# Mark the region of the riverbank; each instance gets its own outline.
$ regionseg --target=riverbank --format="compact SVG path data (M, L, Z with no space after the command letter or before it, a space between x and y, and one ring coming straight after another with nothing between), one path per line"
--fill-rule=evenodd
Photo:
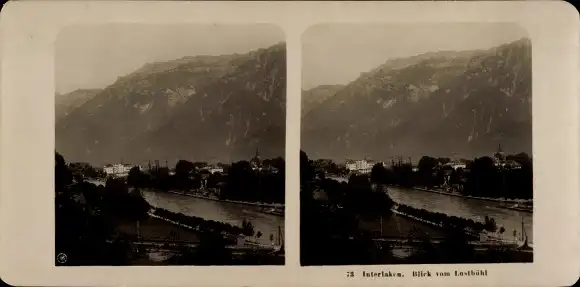
M137 231L137 222L124 220L118 222L115 229L120 233L130 237L136 238L138 234L141 240L152 241L184 241L190 243L199 243L199 232L194 228L189 228L186 226L172 223L165 219L154 215L150 211L149 217L139 222L139 231Z
M286 206L283 204L267 203L255 202L251 202L232 200L228 200L210 197L198 194L192 193L188 193L176 191L168 191L169 193L192 197L209 200L229 203L240 204L252 206L266 207L271 208L283 208Z
M119 222L116 228L118 232L133 239L137 238L137 234L139 234L139 238L144 241L153 241L166 242L167 247L160 245L156 247L143 247L138 251L133 250L127 251L127 258L129 265L140 266L166 266L170 265L174 266L189 265L203 266L222 265L284 265L285 261L284 255L272 252L278 250L280 246L266 246L246 241L240 250L235 241L226 246L232 257L224 262L205 263L202 258L190 258L196 255L191 247L184 249L177 249L170 247L173 241L190 244L194 245L200 243L200 237L201 231L193 227L149 212L149 218L140 221L140 227L137 233L136 222L126 221ZM188 250L186 255L182 252Z
M497 198L479 197L475 196L463 195L458 193L442 191L432 189L417 187L409 187L412 189L428 192L435 193L452 196L480 200L495 202L503 203L520 204L530 204L534 201L530 199L515 199ZM395 187L402 188L401 186L395 185L387 185L390 187Z
M501 208L512 210L524 212L533 213L533 209L529 208L523 208L515 206L498 206Z
M512 249L499 248L492 248L484 250L478 249L472 251L473 253L468 257L461 261L461 264L472 264L517 263L532 263L534 258L533 252L529 252ZM420 253L416 254L409 252L409 250L401 250L402 256L389 258L380 264L389 265L396 265L439 264L456 264L459 262L449 260L449 256L439 257L434 258L432 257L426 256Z
M413 220L438 228L443 229L443 225L411 215L397 210L396 208L391 209L391 210L394 214ZM461 230L467 235L472 236L478 238L479 238L479 234L472 232L471 232L465 230Z
M200 218L192 217L181 214L172 213L166 210L160 209L156 209L149 212L149 216L153 218L158 219L177 226L183 228L200 233L203 232L217 232L229 239L231 245L239 244L238 240L240 235L244 235L244 229L240 227L218 222L208 221L200 221ZM260 248L272 249L274 250L280 247L273 244L262 244L251 239L250 236L245 235L243 246L252 246ZM190 224L183 223L187 221L192 222ZM175 219L169 218L170 217L175 217ZM181 220L176 219L181 217Z
M359 222L359 229L369 232L375 235L374 237L382 238L385 237L402 238L410 236L420 236L425 235L434 238L443 238L444 234L442 228L425 222L420 220L416 220L400 214L394 211L392 215L382 219L361 219Z
M149 212L148 215L153 218L161 220L172 224L186 229L198 232L200 231L198 229L191 226L186 225L169 219L161 216L156 215L152 212Z
M284 208L286 204L274 203L250 202L244 201L230 200L215 198L194 193L189 193L181 192L173 190L170 190L169 193L192 197L209 200L223 202L246 205L263 207L274 208ZM105 182L100 180L96 180L88 180L87 182L97 185L105 186ZM158 190L146 188L154 192L158 192Z
M520 245L524 243L517 240L506 239L501 235L497 235L497 233L483 230L484 238L479 232L471 231L466 228L460 230L467 235L477 239L478 240L484 242L495 242L500 243L506 245ZM398 206L391 208L391 210L394 214L432 226L442 229L444 228L443 224L424 219L399 210L398 211ZM406 209L420 211L405 205L401 205ZM533 246L530 242L526 245L531 249L533 249ZM457 219L462 220L468 222L472 222L466 219L457 217ZM474 222L474 224L479 224L483 225L483 223L478 222ZM499 230L499 225L495 230Z
M236 236L249 233L253 231L253 226L242 227L219 221L207 220L203 218L194 216L190 216L180 213L172 212L168 210L160 208L156 208L149 211L149 216L159 219L190 230L201 232L206 232L219 233L223 235Z

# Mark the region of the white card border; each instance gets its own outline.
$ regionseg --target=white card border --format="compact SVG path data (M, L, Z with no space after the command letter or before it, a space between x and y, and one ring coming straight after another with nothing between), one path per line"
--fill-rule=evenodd
M0 148L1 168L0 181L0 277L8 283L15 285L74 286L126 285L131 286L190 285L211 286L217 285L256 286L284 285L317 286L384 285L427 285L442 284L446 286L479 285L572 285L578 276L579 262L578 203L578 37L578 11L564 1L503 2L276 2L194 2L18 1L6 3L0 17L1 57ZM346 271L377 270L409 271L417 269L452 270L458 266L445 265L352 267L299 267L298 158L300 136L301 48L300 37L305 28L317 23L339 22L515 22L525 28L532 39L533 67L533 108L535 205L534 224L534 264L508 264L462 265L461 268L482 267L488 270L489 276L476 278L433 278L427 281L408 277L396 280L358 278L347 281ZM268 267L54 267L53 187L54 105L54 41L58 31L65 26L75 24L96 24L111 22L181 23L186 22L254 23L261 22L277 24L285 31L287 38L287 128L286 239L287 245L286 266ZM25 175L21 171L31 166L36 167ZM557 168L566 171L555 178Z

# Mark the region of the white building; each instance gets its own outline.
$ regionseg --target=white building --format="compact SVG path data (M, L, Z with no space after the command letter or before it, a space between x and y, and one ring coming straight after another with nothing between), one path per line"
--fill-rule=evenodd
M454 170L456 170L460 168L462 169L466 169L466 164L455 162L451 162L444 164L445 167L449 167L453 169Z
M223 168L216 167L212 167L208 169L209 172L213 174L217 172L218 173L223 173Z
M119 177L123 177L128 176L130 170L134 167L136 167L134 165L124 164L115 164L111 165L107 165L104 167L104 171L107 175L108 176ZM141 166L137 166L140 170L141 170Z
M377 163L373 161L361 160L347 160L346 163L346 169L351 172L366 173L370 173L372 169L372 167Z
M245 236L241 234L237 236L237 245L240 246L245 246L246 244L246 236Z
M454 170L460 169L458 168L465 169L466 169L466 165L464 164L453 164L452 167Z

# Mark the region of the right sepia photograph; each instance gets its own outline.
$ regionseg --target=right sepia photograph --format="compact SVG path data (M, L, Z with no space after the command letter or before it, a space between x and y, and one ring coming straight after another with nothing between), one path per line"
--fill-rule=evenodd
M532 44L525 30L515 23L464 23L319 24L306 30L302 38L302 75L300 181L300 258L302 266L396 264L503 263L533 262L533 198L532 107Z

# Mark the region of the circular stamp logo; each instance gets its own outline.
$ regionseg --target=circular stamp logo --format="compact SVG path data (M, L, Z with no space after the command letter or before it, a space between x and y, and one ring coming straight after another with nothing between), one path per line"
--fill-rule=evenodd
M59 255L58 253L56 260L57 258L57 262L63 264L67 262L67 258L68 259L66 254L62 253L60 253Z

